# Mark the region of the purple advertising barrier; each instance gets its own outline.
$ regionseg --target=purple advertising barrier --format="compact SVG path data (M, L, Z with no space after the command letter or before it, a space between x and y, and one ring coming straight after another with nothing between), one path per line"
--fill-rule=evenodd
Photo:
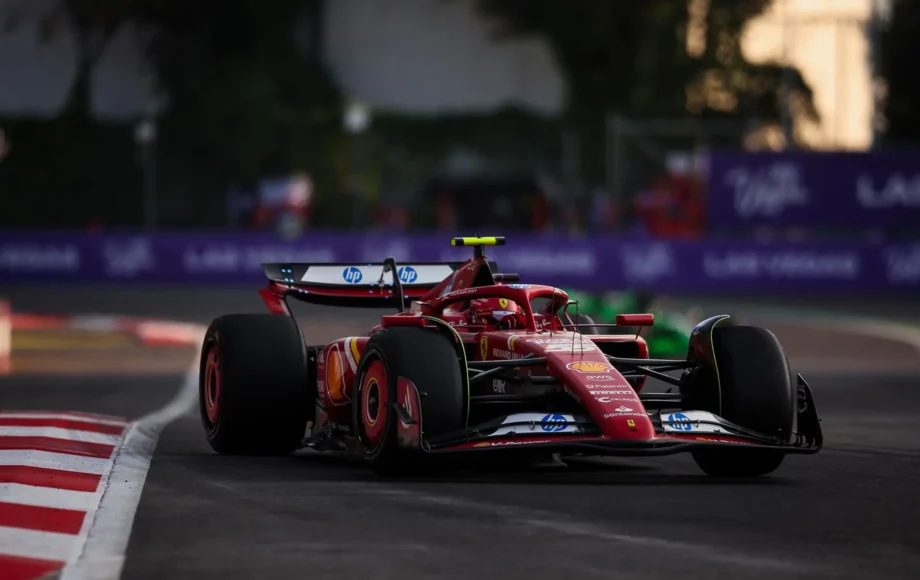
M379 262L390 255L401 261L464 261L472 255L470 249L450 247L448 237L441 235L404 236L389 234L321 233L311 234L292 242L283 241L273 234L252 234L194 233L146 235L142 234L95 235L31 232L0 233L0 281L107 281L229 283L265 281L259 264L266 262L327 262L342 261ZM600 267L597 245L587 240L558 237L519 236L515 238L513 248L494 248L489 254L503 261L502 270L537 276L551 284L575 283L593 285Z
M794 226L827 230L852 228L915 231L920 217L920 152L854 153L823 153L807 152L773 153L718 152L711 154L710 163L708 204L709 228L714 231L745 231L758 226L785 227Z
M594 291L640 288L665 293L821 294L825 295L906 293L920 291L920 244L816 243L759 244L755 242L671 242L616 238L574 238L557 236L511 235L506 246L489 249L489 256L497 261L502 272L519 272L523 281ZM363 234L336 232L312 233L290 243L270 234L233 233L119 234L98 235L32 232L0 232L0 283L60 284L69 282L118 283L244 283L258 286L265 282L260 266L261 262L379 262L391 255L399 261L463 261L471 255L470 249L450 247L446 235Z

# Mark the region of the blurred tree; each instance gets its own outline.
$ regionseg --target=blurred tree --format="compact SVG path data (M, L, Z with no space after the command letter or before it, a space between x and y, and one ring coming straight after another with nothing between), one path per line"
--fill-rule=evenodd
M529 34L543 36L555 54L568 80L570 118L599 124L598 118L610 110L634 116L686 116L690 114L754 118L777 125L783 117L783 85L787 86L794 113L817 119L810 89L797 71L775 64L754 64L742 54L741 38L746 22L763 13L773 0L646 0L640 1L580 0L475 0L481 12L495 21L497 39Z
M227 0L217 5L199 2L179 3L163 0L147 0L141 17L152 26L153 35L149 47L162 89L170 102L164 116L164 140L186 169L211 182L204 187L215 194L201 197L200 204L212 206L227 182L252 183L265 176L308 170L319 192L328 189L329 183L337 179L331 171L330 155L341 155L341 145L336 143L342 116L341 95L327 70L302 40L310 34L302 26L315 18L316 0L273 0L270 5L254 0Z
M136 25L145 44L167 107L158 114L158 181L161 206L174 208L161 224L224 222L224 196L229 183L252 186L261 178L308 171L322 205L325 192L337 190L348 152L341 136L341 99L334 81L311 49L317 45L320 0L226 0L222 3L163 0L55 0L49 10L40 16L36 32L47 42L74 39L77 72L59 119L47 122L46 130L9 131L12 137L21 133L33 137L31 146L24 137L17 137L18 163L10 179L25 189L72 200L74 220L96 211L117 223L136 223L141 218L141 204L127 192L140 184L131 143L132 123L99 123L93 120L91 90L93 69L123 25ZM25 20L5 18L7 30ZM112 164L125 174L116 177ZM84 144L76 152L70 143ZM35 153L26 161L25 152Z
M629 119L687 119L738 121L739 128L733 136L708 134L703 123L698 134L668 137L668 149L690 149L699 145L698 138L705 137L710 147L735 147L782 142L795 145L797 119L818 120L809 86L797 70L777 63L753 63L744 56L741 39L747 23L767 10L773 0L525 0L474 0L481 14L493 21L496 40L532 35L543 37L553 52L567 81L568 101L564 122L578 134L581 144L580 172L588 188L607 182L609 168L607 118L611 113ZM663 156L660 147L656 160L647 154L632 159L628 168L617 175L626 179L613 185L615 197L646 186L649 172L662 171ZM618 220L629 221L629 205L621 207Z
M91 96L92 74L96 64L121 26L134 15L138 2L127 0L59 0L49 11L41 15L38 21L38 37L44 42L50 42L58 39L61 32L66 30L74 35L76 63L76 72L60 116L86 122L91 116L92 100Z
M920 101L920 77L916 72L916 57L920 50L920 4L914 0L893 0L890 13L884 21L875 23L879 26L876 74L884 84L885 90L880 101L880 111L883 117L883 141L892 144L916 144L920 139L920 109L916 106Z

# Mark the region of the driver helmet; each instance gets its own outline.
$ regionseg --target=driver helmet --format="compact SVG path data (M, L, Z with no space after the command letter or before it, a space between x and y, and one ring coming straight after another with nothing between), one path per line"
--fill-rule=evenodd
M504 298L481 298L470 301L470 307L473 317L474 323L481 321L488 325L493 325L500 329L514 329L523 323L523 315L520 306L512 300Z

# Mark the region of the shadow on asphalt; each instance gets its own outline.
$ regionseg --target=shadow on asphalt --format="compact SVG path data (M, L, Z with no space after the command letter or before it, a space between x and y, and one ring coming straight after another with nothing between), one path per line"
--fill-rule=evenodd
M704 474L694 475L673 472L666 467L613 462L579 458L567 459L566 463L540 464L503 460L501 465L488 461L477 464L475 468L459 465L441 466L413 475L390 477L376 475L358 459L308 452L286 457L230 457L213 454L195 454L170 455L171 461L189 464L217 479L251 483L287 482L302 481L306 487L312 482L340 481L344 482L379 483L382 487L393 483L456 484L607 485L730 485L734 487L741 485L767 486L794 485L798 481L785 479L781 475L749 479L715 478Z

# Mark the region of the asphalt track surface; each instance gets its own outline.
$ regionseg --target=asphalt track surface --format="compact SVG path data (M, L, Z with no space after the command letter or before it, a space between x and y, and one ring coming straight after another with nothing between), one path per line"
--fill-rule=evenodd
M824 451L815 456L788 458L775 476L747 483L725 482L702 476L688 457L591 461L560 468L512 468L449 474L434 480L383 482L355 465L307 454L267 459L221 457L207 447L196 415L185 416L167 427L159 441L137 513L122 578L366 578L370 579L475 578L656 578L707 579L720 576L740 578L920 578L920 441L915 426L920 413L920 373L873 372L824 372L810 375L828 440ZM5 408L79 410L136 417L164 406L184 379L178 371L174 376L16 376L0 379L0 394ZM20 310L124 313L204 321L224 312L262 310L255 292L224 292L214 299L183 291L119 292L61 288L27 296L6 292ZM334 313L316 313L312 318L317 341L344 328L329 328ZM888 303L892 316L903 317L906 311ZM841 309L854 312L860 307L846 303Z

